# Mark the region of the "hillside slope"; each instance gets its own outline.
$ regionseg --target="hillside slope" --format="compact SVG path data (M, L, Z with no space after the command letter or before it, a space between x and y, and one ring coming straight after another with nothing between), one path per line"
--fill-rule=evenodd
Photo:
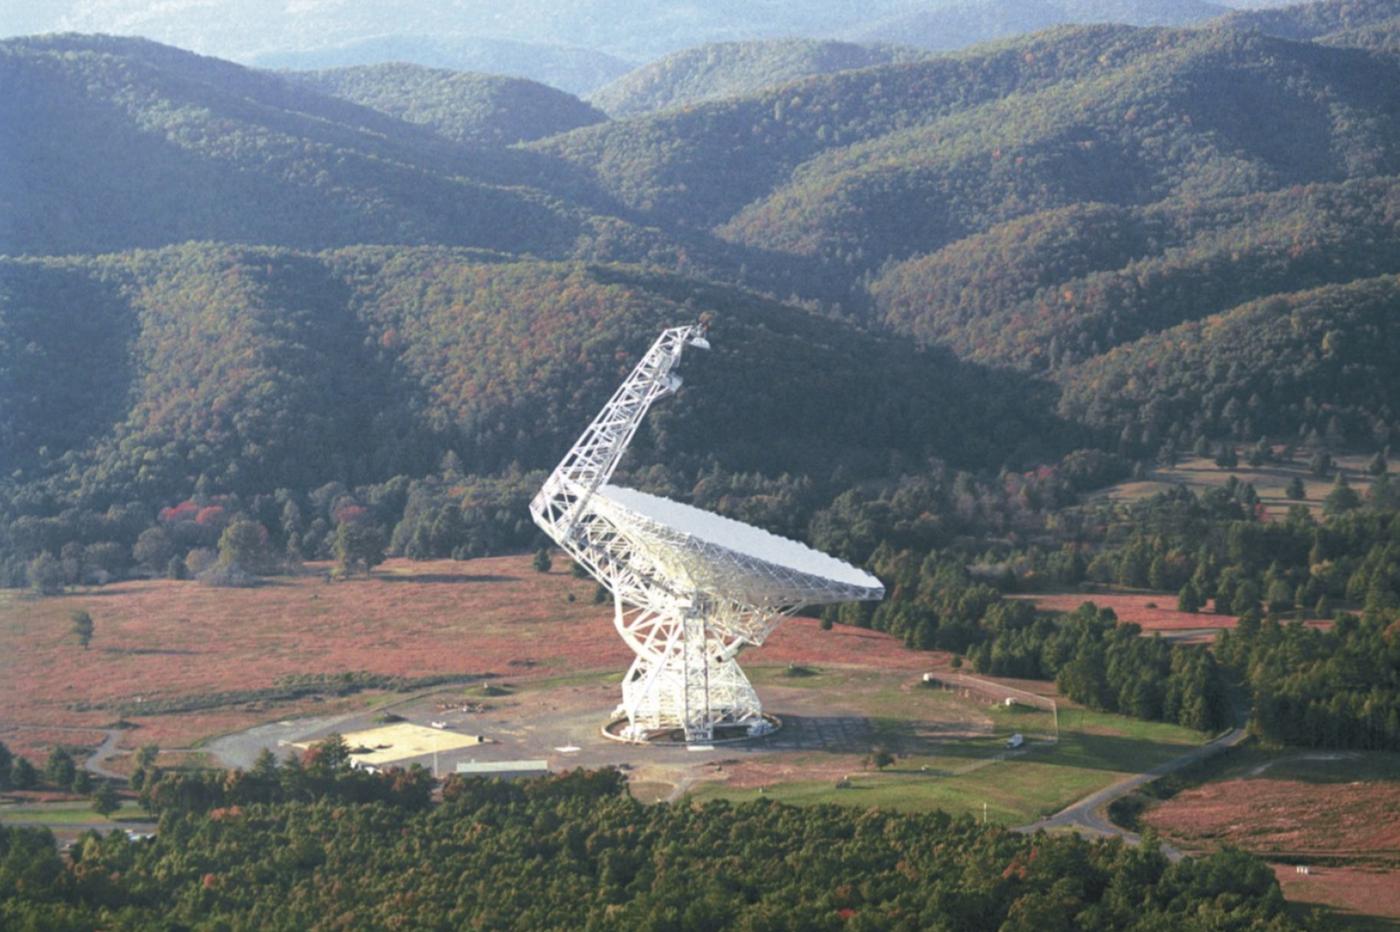
M748 204L767 195L790 178L797 166L823 153L943 118L1010 95L1093 78L1125 68L1163 42L1189 42L1190 35L1162 34L1119 27L1094 27L1054 31L999 47L908 64L883 66L819 76L753 95L584 128L532 144L531 148L591 175L601 187L627 206L689 225L711 227L724 222Z
M942 246L1017 216L1080 202L1147 204L1166 199L1235 196L1294 185L1400 172L1400 100L1388 90L1400 84L1400 61L1350 50L1285 42L1256 35L1208 32L1166 34L1164 46L1103 77L1012 94L920 126L819 155L798 168L787 183L747 206L719 230L734 241L870 266Z
M635 63L600 52L554 44L496 39L469 34L396 32L391 35L377 35L325 46L323 38L306 47L263 52L249 56L247 62L258 67L304 71L401 63L410 63L429 68L490 74L527 79L573 94L586 94L633 69Z
M1062 411L1077 419L1122 429L1125 434L1152 444L1166 437L1217 435L1256 439L1263 433L1291 441L1324 438L1331 444L1376 448L1400 436L1400 412L1393 403L1400 394L1394 347L1400 343L1400 278L1392 275L1274 296L1140 339L1068 372Z
M897 42L937 51L954 50L994 40L1023 35L1057 26L1105 23L1139 26L1183 26L1205 21L1229 12L1226 6L1201 0L945 0L921 10L877 22L848 33L853 40L871 42Z
M925 54L913 49L891 45L878 46L805 39L776 40L710 44L667 55L622 76L590 94L589 101L615 117L630 116L699 103L707 100L748 95L800 78L846 70L917 60Z
M1142 208L1089 204L1038 213L1002 224L928 255L887 266L870 284L882 324L923 341L944 345L964 358L1001 365L1059 369L1147 334L1224 311L1253 299L1400 271L1400 179L1387 177L1196 202L1170 201Z
M5 135L0 143L9 169L0 175L0 253L23 254L112 251L201 239L314 248L370 242L461 244L542 255L596 254L589 244L604 238L619 258L644 255L662 239L532 186L532 182L570 188L568 171L539 172L537 157L514 150L465 148L422 127L308 89L281 77L140 40L62 36L0 42L0 83L14 92L0 97L0 121L26 131Z
M286 79L326 95L347 100L411 123L425 125L444 137L471 146L499 146L537 139L603 121L606 115L572 96L538 83L518 78L426 68L421 66L399 63L288 73Z
M246 493L425 474L451 449L472 473L551 466L661 328L713 312L715 350L687 363L687 399L650 419L634 461L694 473L711 463L733 471L886 474L896 462L919 463L934 455L973 466L1056 449L1073 433L1055 426L1052 395L1011 374L1000 375L731 288L632 267L508 260L493 255L441 248L361 247L317 255L267 248L191 245L80 260L0 260L0 379L0 456L24 481L88 503L177 500L195 488ZM75 326L85 337L79 354L66 352ZM975 421L985 428L968 438L962 425Z
M1400 16L1400 3L1395 0L1328 0L1324 2L1290 4L1282 8L1238 11L1211 25L1216 28L1255 31L1295 41L1322 39L1334 34L1382 25Z

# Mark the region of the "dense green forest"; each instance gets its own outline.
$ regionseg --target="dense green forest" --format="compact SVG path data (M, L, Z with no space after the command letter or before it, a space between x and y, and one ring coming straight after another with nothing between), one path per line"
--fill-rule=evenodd
M0 452L10 466L3 511L30 530L5 534L12 583L18 566L66 543L115 546L127 554L161 512L194 497L198 508L251 509L268 528L280 527L287 502L331 525L294 549L308 556L325 554L337 497L379 507L375 519L392 530L411 502L420 510L437 475L458 508L485 507L472 490L519 488L523 472L550 468L662 326L712 313L715 351L688 357L683 397L653 413L628 462L638 481L657 491L692 498L702 477L734 488L734 476L752 474L805 493L795 515L769 508L786 532L800 537L807 515L845 483L916 471L942 455L963 469L992 468L1013 448L1026 458L1057 458L1080 433L1057 421L1052 396L1015 375L975 367L736 289L636 267L534 262L454 249L355 248L317 255L265 248L194 245L93 259L3 261L7 291L0 300ZM484 539L446 531L415 555L479 554L529 545L524 495L486 496L491 514L508 504L516 513ZM342 490L314 503L306 496L330 482ZM987 425L976 438L962 438L967 418ZM780 430L804 440L794 447L770 442Z
M462 144L482 146L500 146L538 139L604 120L605 115L569 94L532 81L489 74L468 73L396 63L286 74L287 79L328 95L350 101L414 124L426 125L439 134Z
M11 205L0 222L0 251L12 255L111 251L206 239L317 248L364 243L446 243L558 256L585 253L598 236L616 247L665 239L653 231L625 232L627 222L544 192L536 158L509 149L466 149L429 128L311 90L295 81L132 38L57 36L0 41L0 79L11 91L0 100L0 120L31 131L6 136L7 171L0 173L0 201ZM556 187L568 189L568 176L556 172Z
M279 768L269 761L249 773L157 780L155 797L166 796L158 837L133 843L121 832L83 838L66 861L57 854L47 830L0 828L0 921L13 928L139 928L155 924L314 930L352 924L415 927L765 929L1199 929L1284 930L1294 928L1270 867L1233 850L1173 864L1157 849L1047 835L1024 836L939 814L909 815L834 807L793 808L770 803L644 806L629 797L618 772L583 773L520 783L449 778L441 806L427 808L422 771L368 777L339 769L335 754L320 751L306 767Z
M1238 485L1198 499L1188 493L1161 495L1136 506L1129 518L1106 534L1105 545L1085 569L1089 578L1180 590L1179 605L1190 610L1204 609L1209 599L1216 611L1240 615L1239 628L1221 633L1215 652L1221 664L1246 688L1251 700L1251 729L1265 739L1290 745L1400 750L1400 512L1400 489L1386 474L1364 500L1339 479L1324 504L1328 519L1319 523L1301 507L1285 521L1267 524L1252 520L1247 503L1250 489ZM1327 631L1304 625L1303 619L1336 617L1338 621ZM1354 606L1360 614L1339 611L1338 606Z
M1087 446L1141 458L1228 437L1253 442L1262 433L1368 448L1389 442L1395 415L1386 401L1386 313L1396 272L1396 57L1310 40L1388 23L1385 4L1336 1L1302 12L1246 14L1199 31L1100 26L1059 29L949 56L886 64L805 42L679 57L666 93L687 94L688 76L752 66L739 97L613 122L566 95L524 83L398 65L279 76L137 40L67 35L0 42L5 117L35 130L5 140L16 171L1 173L0 248L12 256L108 252L103 258L3 259L0 432L9 514L51 519L71 508L149 516L198 496L299 498L334 481L350 490L439 478L444 455L476 483L546 467L656 326L713 311L726 347L695 367L684 401L657 413L633 464L652 488L693 498L702 473L734 485L804 488L794 532L858 481L896 483L935 467L1025 473ZM757 88L793 60L835 71ZM193 239L247 243L128 251ZM777 427L801 443L772 444ZM449 253L426 244L484 247Z
M927 58L925 53L900 45L861 45L845 42L804 39L773 40L708 44L667 55L622 76L588 95L589 101L613 117L625 117L695 104L706 100L745 96L810 76Z
M1400 14L1389 0L1338 0L1338 2L1289 4L1275 9L1244 10L1224 16L1215 24L1218 28L1260 32L1296 41L1318 40L1331 44L1348 44L1345 39L1362 31L1393 27Z

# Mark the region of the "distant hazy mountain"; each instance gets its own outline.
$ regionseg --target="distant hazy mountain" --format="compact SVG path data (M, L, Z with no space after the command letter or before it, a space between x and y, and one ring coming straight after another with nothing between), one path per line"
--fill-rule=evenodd
M633 115L725 97L739 96L803 77L856 68L917 60L928 54L920 50L892 45L862 45L826 40L790 39L712 44L671 54L622 76L590 95L588 100L614 116Z
M554 88L525 79L427 68L416 65L397 63L284 74L287 79L329 95L357 103L408 122L428 126L441 135L464 144L498 146L537 139L605 120L607 115L572 96Z
M324 94L284 77L141 40L109 37L54 36L0 41L0 85L12 91L0 96L0 125L24 129L0 137L0 254L96 252L201 239L319 248L354 243L440 243L502 247L544 255L572 255L596 219L534 186L538 158L523 152L463 148L424 127ZM466 120L443 111L433 115L466 133ZM555 169L550 184L568 178Z
M1400 0L1349 0L1343 4L1337 2L1304 4L1278 9L1263 9L1240 12L1230 15L1218 24L1223 27L1258 31L1283 38L1301 41L1319 39L1340 33L1367 30L1386 26L1400 19Z
M636 62L708 42L801 35L823 36L851 28L872 17L885 17L921 8L921 0L870 0L858 5L845 0L715 0L703 4L684 0L515 0L507 5L491 0L301 0L61 0L43 1L43 16L32 12L20 17L0 11L0 34L67 30L141 35L201 52L254 63L304 68L371 63L385 59L365 59L274 62L266 55L402 36L473 36L536 44L593 49ZM485 70L480 62L446 62L399 55L421 64ZM511 71L539 79L539 74Z
M932 50L954 50L991 40L1026 34L1059 25L1074 24L1113 23L1142 26L1183 26L1211 19L1229 12L1225 6L1201 0L943 0L918 11L866 25L850 32L849 37L858 41L898 42Z
M600 52L557 45L459 35L429 35L397 34L360 39L336 45L261 53L249 56L248 63L263 67L302 70L314 70L405 61L427 67L519 77L546 84L573 94L585 94L632 70L633 63Z
M1178 25L1209 17L1232 7L1279 6L1282 0L932 0L801 0L711 0L705 4L682 0L517 0L505 5L492 0L230 0L23 0L0 4L0 36L69 31L142 36L198 52L263 66L303 70L394 61L526 77L579 94L594 90L636 64L707 43L798 37L883 41L945 49L1064 23L1107 22Z

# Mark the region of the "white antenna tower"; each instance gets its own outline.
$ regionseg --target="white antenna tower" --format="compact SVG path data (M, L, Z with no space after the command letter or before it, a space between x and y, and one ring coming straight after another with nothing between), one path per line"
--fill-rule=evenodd
M636 656L622 683L623 699L618 711L628 719L622 737L638 742L681 729L687 742L710 742L717 733L756 736L771 730L755 691L734 658L747 645L760 645L785 617L805 605L882 599L885 591L876 578L839 560L763 530L660 497L606 484L652 402L677 392L682 379L673 371L686 345L709 349L704 325L666 329L546 481L529 508L535 523L614 595L616 628Z

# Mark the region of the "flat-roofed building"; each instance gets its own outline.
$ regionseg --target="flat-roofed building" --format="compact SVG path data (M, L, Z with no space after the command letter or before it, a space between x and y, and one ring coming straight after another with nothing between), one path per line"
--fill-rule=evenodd
M496 777L507 779L547 776L551 772L547 760L533 760L479 761L458 762L455 767L455 772L461 776Z

